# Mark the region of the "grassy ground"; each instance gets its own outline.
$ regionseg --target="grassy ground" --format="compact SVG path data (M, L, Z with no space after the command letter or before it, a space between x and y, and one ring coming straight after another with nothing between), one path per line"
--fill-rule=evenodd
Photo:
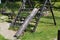
M8 40L6 39L1 35L0 36L0 40Z
M28 32L27 31L21 39L24 40L52 40L57 37L58 28L59 30L60 28L60 2L57 2L55 5L54 14L56 19L57 25L55 26L53 22L53 20L50 12L50 15L47 17L43 17L41 18L37 27L36 32L32 33ZM5 39L0 36L0 40L5 40Z
M58 2L55 4L56 8L54 9L54 13L56 20L57 25L55 26L50 12L50 15L47 17L42 17L40 20L39 24L38 25L35 33L32 33L26 32L25 35L20 39L25 40L53 40L57 37L58 29L60 29L60 11L59 6L60 8L60 2Z

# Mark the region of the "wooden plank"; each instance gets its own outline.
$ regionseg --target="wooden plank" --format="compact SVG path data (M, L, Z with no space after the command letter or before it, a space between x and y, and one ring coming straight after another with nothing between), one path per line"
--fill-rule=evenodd
M30 15L25 19L25 21L16 33L15 36L16 37L22 36L21 35L23 32L27 27L30 21L32 20L39 10L38 8L34 8Z

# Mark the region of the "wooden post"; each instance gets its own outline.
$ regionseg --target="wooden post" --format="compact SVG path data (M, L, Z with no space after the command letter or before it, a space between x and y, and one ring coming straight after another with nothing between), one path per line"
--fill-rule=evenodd
M0 0L0 4L1 4L1 0Z

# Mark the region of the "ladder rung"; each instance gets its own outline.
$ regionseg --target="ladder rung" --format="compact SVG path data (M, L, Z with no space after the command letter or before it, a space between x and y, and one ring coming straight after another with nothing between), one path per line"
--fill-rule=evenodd
M23 8L21 9L27 11L25 10L29 11L34 9L32 8L24 8L26 9Z
M32 12L28 12L25 11L23 12L20 13L30 13Z
M24 23L20 22L22 23L15 23L15 25L22 25Z
M19 21L23 21L25 20L21 20Z
M2 15L12 15L12 13L10 13L2 12Z

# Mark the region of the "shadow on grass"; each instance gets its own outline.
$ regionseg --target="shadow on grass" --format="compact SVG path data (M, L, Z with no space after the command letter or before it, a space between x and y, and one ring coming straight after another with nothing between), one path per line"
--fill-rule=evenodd
M51 16L46 16L48 17L44 17L42 18L53 19L53 17ZM55 19L60 19L60 17L55 16Z
M60 6L56 7L54 5L54 10L60 11Z
M54 24L51 22L46 22L40 21L40 23L49 24Z

